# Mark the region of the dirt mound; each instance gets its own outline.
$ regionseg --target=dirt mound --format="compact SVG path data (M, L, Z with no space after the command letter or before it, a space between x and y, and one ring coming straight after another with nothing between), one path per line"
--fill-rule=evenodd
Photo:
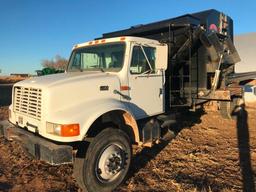
M11 76L0 76L0 84L10 84L15 83L22 80L27 79L25 77Z
M173 132L177 134L175 138L169 142L164 142L151 148L138 149L136 155L133 160L132 166L126 182L115 191L193 191L252 191L255 186L256 162L256 118L255 114L256 110L250 108L237 113L237 121L229 120L223 120L217 112L208 112L207 114L197 113L192 113L181 115L181 120ZM0 137L0 191L75 191L79 190L72 175L72 165L51 166L42 162L30 159L24 152L17 143L13 142L9 143ZM7 109L2 109L1 113Z

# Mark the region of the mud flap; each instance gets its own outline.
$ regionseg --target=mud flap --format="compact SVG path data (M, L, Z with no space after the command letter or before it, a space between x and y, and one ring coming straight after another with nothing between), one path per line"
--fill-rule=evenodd
M220 113L222 117L222 118L227 119L234 119L235 121L236 117L237 116L232 115L233 111L235 108L235 107L239 105L239 98L234 98L233 100L229 101L220 101Z
M152 143L160 138L160 125L157 120L153 119L152 119L145 123L145 124L142 129L142 137L143 143Z

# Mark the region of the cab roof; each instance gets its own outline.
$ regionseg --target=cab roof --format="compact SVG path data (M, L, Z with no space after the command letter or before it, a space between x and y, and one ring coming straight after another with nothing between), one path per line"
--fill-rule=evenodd
M145 38L129 36L124 36L120 37L108 38L103 39L99 39L86 42L78 44L77 44L72 48L75 49L83 47L96 45L101 44L111 43L116 42L135 42L149 44L155 44L159 45L160 44L159 41Z

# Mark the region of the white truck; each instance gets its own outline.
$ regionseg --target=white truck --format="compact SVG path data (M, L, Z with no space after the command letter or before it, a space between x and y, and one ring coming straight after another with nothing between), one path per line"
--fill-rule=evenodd
M220 100L228 106L233 97L240 96L239 89L234 95L234 87L224 83L225 75L233 72L233 66L238 56L232 44L232 19L215 10L210 10L192 15L186 15L176 18L151 24L138 26L118 32L106 34L101 38L74 46L67 69L65 73L32 78L16 83L13 87L12 104L9 109L9 122L2 122L2 133L8 139L19 137L30 154L39 159L44 160L52 164L74 163L74 174L79 185L84 191L110 191L117 187L124 179L128 172L132 156L132 145L150 146L156 141L160 140L164 130L168 129L174 121L170 119L169 115L175 107L193 108L210 100ZM223 111L228 111L229 107Z

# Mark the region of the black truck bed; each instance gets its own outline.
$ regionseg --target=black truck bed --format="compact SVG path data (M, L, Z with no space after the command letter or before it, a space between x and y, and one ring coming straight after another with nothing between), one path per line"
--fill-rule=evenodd
M212 82L216 69L218 69L220 59L220 55L224 54L221 69L222 71L218 87L223 89L226 85L224 77L231 73L234 73L234 64L240 60L239 56L233 44L233 22L231 18L216 10L213 9L200 12L181 16L152 23L133 26L127 29L103 34L102 38L108 38L122 36L133 36L154 39L167 44L169 48L168 57L168 67L165 73L166 78L165 89L166 96L165 100L167 112L171 107L184 106L193 106L198 103L201 103L208 99L218 99L215 94L211 96ZM205 97L198 96L203 93Z

